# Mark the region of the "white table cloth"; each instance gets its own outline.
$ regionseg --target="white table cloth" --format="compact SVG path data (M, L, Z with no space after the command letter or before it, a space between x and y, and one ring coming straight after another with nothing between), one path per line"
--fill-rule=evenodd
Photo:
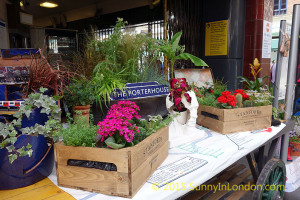
M167 158L163 163L162 166L174 162L187 156L203 159L207 161L208 163L202 167L192 172L173 181L174 184L176 184L176 188L172 189L167 185L158 189L153 189L153 184L146 182L136 195L132 199L136 200L153 199L157 200L164 199L166 200L175 199L187 193L197 186L207 181L231 165L257 148L263 144L274 136L286 126L282 124L277 127L271 127L271 132L264 130L243 132L226 135L220 134L199 126L197 128L204 131L206 135L205 137L181 146L169 149L169 154ZM113 199L115 200L128 199L126 198L111 196L62 187L59 187L77 199L86 200L108 200ZM48 177L53 183L57 184L57 179L55 171Z

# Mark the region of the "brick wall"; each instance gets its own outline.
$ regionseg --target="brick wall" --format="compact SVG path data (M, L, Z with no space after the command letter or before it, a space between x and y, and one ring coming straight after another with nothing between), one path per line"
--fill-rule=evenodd
M273 0L247 0L246 9L246 15L245 36L244 59L244 66L243 75L249 78L252 78L250 70L249 63L253 63L254 59L257 58L260 62L263 69L262 70L259 76L265 76L270 74L270 58L266 58L262 59L262 50L263 28L263 20L268 20L266 21L272 22L273 10Z

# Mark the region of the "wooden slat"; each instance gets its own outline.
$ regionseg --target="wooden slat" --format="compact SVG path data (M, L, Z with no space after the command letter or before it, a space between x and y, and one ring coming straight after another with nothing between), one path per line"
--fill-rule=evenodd
M55 160L58 165L63 166L67 166L67 161L70 159L81 160L92 161L103 162L112 163L116 165L117 167L117 171L123 173L128 173L128 156L129 152L127 149L127 151L123 149L117 150L101 148L83 147L78 146L78 147L69 146L65 146L62 142L59 142L55 144Z
M240 175L234 178L233 180L229 181L229 184L225 187L229 186L230 190L232 187L232 186L240 184L242 181L251 175L251 171L249 168L248 170L244 172ZM208 200L217 200L221 198L227 193L229 192L226 190L218 190L217 192L211 195L207 198L205 199Z
M98 192L110 195L114 193L118 193L128 195L130 195L129 187L130 181L127 173L122 173L114 171L105 171L98 169L81 167L73 166L68 166L58 165L57 171L58 179L58 185L60 186L67 187L84 190L92 192Z
M143 143L141 142L138 144L130 148L131 154L131 161L130 165L131 167L131 172L133 172L143 164L150 156L164 145L169 143L169 127L164 127L160 129L155 133L146 138ZM165 151L168 152L168 150Z
M38 200L46 199L55 200L74 200L74 198L70 195L58 187L47 178L46 178L32 185L26 187L10 190L0 190L0 200L33 200L31 199Z
M0 111L0 115L12 115L16 113L18 111Z
M249 190L239 190L233 193L228 197L227 196L226 200L238 200L242 197L247 193L251 191ZM250 184L250 186L254 183L253 179L246 184L246 185Z
M224 109L224 120L222 121L232 121L249 119L254 118L267 117L272 116L272 106L270 105L266 105L268 106L249 107L233 109Z
M211 182L207 183L204 184L206 185L210 185L215 186L219 184L224 182L230 178L244 169L245 169L245 166L240 164L241 165L238 165L229 171L227 171L221 175L215 180ZM197 200L202 197L209 193L211 191L209 190L203 190L199 191L194 191L189 194L182 199L189 200Z

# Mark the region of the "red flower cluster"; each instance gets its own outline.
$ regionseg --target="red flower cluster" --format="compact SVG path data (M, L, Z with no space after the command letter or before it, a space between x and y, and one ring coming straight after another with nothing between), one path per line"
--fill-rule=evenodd
M228 91L224 91L221 96L217 98L218 102L221 103L226 103L231 106L235 106L237 102L237 101L235 96L231 94L232 93Z
M170 96L170 101L174 102L174 105L178 112L179 112L184 108L185 108L181 100L183 94L189 103L191 102L191 98L188 93L185 93L191 89L187 83L185 78L181 78L175 79L173 78L170 83L171 87L170 92L169 98Z
M248 100L249 98L249 97L245 92L243 89L238 89L234 91L234 95L235 97L237 93L238 95L238 93L242 95L244 100Z

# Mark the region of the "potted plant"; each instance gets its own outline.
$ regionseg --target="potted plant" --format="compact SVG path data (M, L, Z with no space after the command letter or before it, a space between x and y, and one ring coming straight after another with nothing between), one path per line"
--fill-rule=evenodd
M103 121L99 122L97 128L91 124L69 124L67 128L61 129L58 133L63 136L63 142L55 143L56 165L57 169L58 185L66 187L77 188L85 190L126 197L133 197L136 193L156 169L164 160L168 154L168 124L171 122L172 118L163 119L161 116L151 117L149 122L140 119L138 112L139 108L134 102L128 101L120 101L116 104L112 105L106 117ZM82 132L88 133L84 136Z
M289 144L290 152L290 156L300 156L300 116L294 116L295 122L296 120L295 126L293 131L291 131L290 135Z
M246 77L238 76L239 77L236 77L241 79L241 83L244 83L247 90L249 90L248 93L253 93L258 92L265 91L265 90L264 86L266 85L264 81L264 79L269 78L269 76L266 76L259 78L258 77L259 74L262 69L260 66L260 64L257 58L255 58L253 64L250 64L251 73L253 77L254 80L251 80Z
M35 58L37 57L33 57L29 67L29 78L27 84L26 83L23 87L23 91L22 92L25 99L30 94L38 91L41 87L49 89L47 91L48 96L49 95L56 95L62 93L66 85L66 80L68 80L69 76L69 72L61 70L64 66L60 65L60 69L55 69L51 66L46 58L42 55L41 50L39 50L41 55L41 57Z
M171 72L171 78L174 78L174 70L175 62L180 59L189 60L196 66L208 66L203 60L195 56L188 53L184 53L185 48L186 47L179 45L179 43L182 33L181 31L173 35L173 36L170 41L165 42L165 41L162 42L159 48L160 51L166 56L171 67L170 74Z
M187 83L185 78L177 78L179 79L172 78L170 82L170 88L169 100L174 103L174 105L172 109L174 114L178 117L174 118L181 124L185 124L187 120L188 116L188 111L187 109L182 102L182 98L185 98L189 104L190 102L191 104L191 98L189 94L187 92L191 90L190 86Z
M116 101L111 101L110 96L113 92L126 90L126 84L157 81L161 85L167 83L166 78L162 72L160 63L158 62L159 54L159 46L157 40L153 38L148 34L131 34L126 31L126 22L122 19L118 19L112 34L108 36L105 40L98 40L94 38L88 38L85 52L89 52L89 54L84 53L84 60L92 60L91 64L94 64L90 78L96 102L93 106L97 108L92 110L95 118L100 120L104 118L108 108L112 105L116 103ZM165 108L165 96L157 96L152 98L132 99L134 101L142 108L140 114L146 118L148 114L155 115L157 110L164 110L160 108ZM159 114L163 114L167 113L166 109ZM98 55L92 58L87 55ZM94 58L99 58L97 63Z
M81 77L77 79L74 79L72 83L65 89L64 93L64 97L68 105L72 107L74 119L76 122L79 117L83 117L86 118L86 122L89 123L90 109L91 104L95 101L95 97L93 91L92 85L90 80L89 80L84 77ZM79 116L78 113L82 113Z
M12 189L29 185L34 183L48 176L52 171L54 159L53 156L53 138L55 138L55 132L59 126L60 120L60 109L57 104L58 97L50 97L43 94L48 89L40 88L40 92L36 93L31 93L20 107L20 108L14 116L16 119L9 123L4 124L0 122L0 169L0 189ZM31 114L35 109L39 109L41 113L46 113L48 120L43 124L36 123L32 126L28 127L22 127L24 121L32 120L33 116Z
M228 91L226 85L219 81L218 81L211 87L206 87L198 88L194 86L193 88L196 94L199 103L197 123L200 125L205 126L220 133L225 134L243 131L256 130L271 127L272 105L271 107L272 101L271 97L261 93L263 92L248 95L243 89L238 89L233 92Z

